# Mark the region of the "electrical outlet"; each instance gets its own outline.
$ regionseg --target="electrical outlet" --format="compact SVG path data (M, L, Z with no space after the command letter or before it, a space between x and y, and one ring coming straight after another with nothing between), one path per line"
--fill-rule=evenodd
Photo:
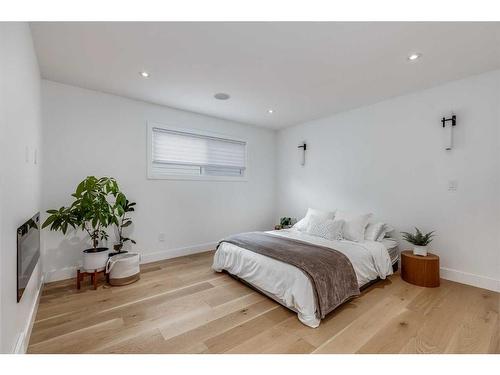
M158 237L158 241L160 242L164 242L165 240L165 233L160 233Z

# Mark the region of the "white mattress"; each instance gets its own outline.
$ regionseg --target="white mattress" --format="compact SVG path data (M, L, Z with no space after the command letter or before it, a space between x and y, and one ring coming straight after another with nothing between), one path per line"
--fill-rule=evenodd
M391 263L394 264L399 260L399 249L397 240L392 238L384 238L381 242L387 249L390 257L391 259Z
M222 243L214 255L213 270L220 272L224 270L244 280L280 302L285 306L297 312L299 320L310 327L318 327L320 322L316 315L315 298L312 285L308 277L299 269L289 264L267 257L228 243ZM286 237L337 250L346 255L351 262L355 271L359 287L378 277L384 279L393 272L391 259L384 243L373 241L365 241L358 243L346 240L338 241L330 241L320 237L311 236L292 229L266 232L274 235Z

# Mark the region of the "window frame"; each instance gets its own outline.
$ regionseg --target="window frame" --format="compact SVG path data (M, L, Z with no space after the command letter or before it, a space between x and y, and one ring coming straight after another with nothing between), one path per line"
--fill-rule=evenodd
M248 140L230 135L204 130L173 125L168 125L163 123L148 121L147 124L147 153L146 157L147 167L147 179L154 180L181 180L204 181L216 181L239 182L247 182L249 177L250 169L249 154L248 150L249 146ZM202 136L220 138L245 143L245 171L243 177L229 176L197 175L185 175L163 174L153 172L153 157L152 152L153 148L152 144L153 128L160 128L169 131L175 131L183 133L190 133Z

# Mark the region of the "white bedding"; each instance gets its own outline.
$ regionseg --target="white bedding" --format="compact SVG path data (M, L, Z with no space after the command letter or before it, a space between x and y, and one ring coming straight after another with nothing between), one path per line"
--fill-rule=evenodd
M312 285L308 277L299 269L289 264L267 257L228 243L222 243L214 255L213 269L218 272L224 270L251 284L265 293L278 300L284 305L298 313L299 320L306 325L314 328L319 326L320 320L316 316L315 298ZM266 233L290 238L337 250L346 255L352 264L358 280L358 285L362 286L378 277L383 279L392 274L392 263L386 247L380 242L372 241L354 242L345 240L337 241L332 241L310 235L291 229L292 230L271 231Z

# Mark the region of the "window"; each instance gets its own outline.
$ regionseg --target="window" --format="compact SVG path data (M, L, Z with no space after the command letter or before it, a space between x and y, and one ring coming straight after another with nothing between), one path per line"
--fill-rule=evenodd
M148 124L148 174L149 178L197 179L230 180L244 180L246 176L246 142L239 140L230 139L200 131L193 131L181 130Z

